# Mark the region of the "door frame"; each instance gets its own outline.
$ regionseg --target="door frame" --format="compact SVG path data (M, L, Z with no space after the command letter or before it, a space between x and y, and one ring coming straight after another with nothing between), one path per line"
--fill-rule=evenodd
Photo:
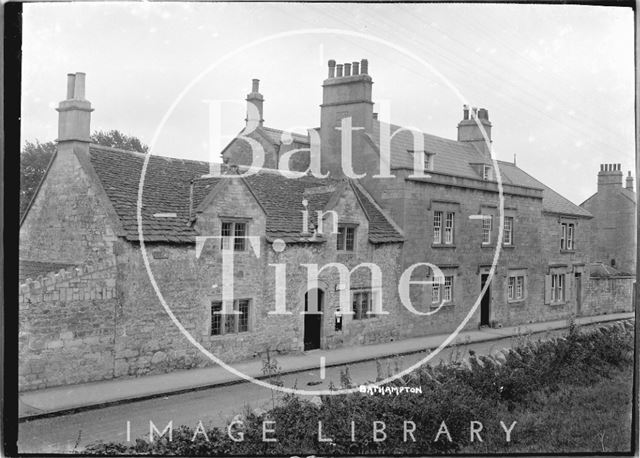
M324 289L318 286L304 292L303 297L303 304L302 323L303 330L302 335L303 339L303 351L308 351L322 348L323 344L323 338L324 316L326 312L326 294ZM318 327L317 332L317 347L311 348L306 347L308 327L307 326L307 315L319 315L316 326ZM318 308L320 313L312 314L314 313L308 314L306 308L308 308L308 292L317 291L319 299Z
M480 300L480 315L479 326L490 326L491 322L491 313L492 309L491 298L491 290L492 286L490 281L485 293ZM481 270L479 273L480 287L480 293L484 287L485 283L489 280L490 274ZM483 320L484 317L487 320Z

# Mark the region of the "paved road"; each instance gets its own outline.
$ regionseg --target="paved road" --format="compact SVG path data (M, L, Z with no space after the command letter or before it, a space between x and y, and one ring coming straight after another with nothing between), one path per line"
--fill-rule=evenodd
M246 408L269 409L274 401L270 390L252 383L242 383L114 406L62 416L24 422L19 425L19 451L23 453L62 453L82 448L91 442L102 441L126 442L127 420L130 424L131 439L148 436L150 420L161 430L171 419L174 428L183 424L194 427L200 422L221 426ZM283 376L284 385L288 387L296 386L302 389L327 389L331 381L336 386L340 386L340 367L326 368L325 380L320 379L319 370L292 374ZM487 354L495 350L512 346L518 338L510 337L499 340L478 343L446 349L435 358L435 362L466 356L471 349L480 354ZM352 381L357 384L375 380L377 373L375 361L348 365ZM398 362L401 368L406 368L425 357L425 352L399 357ZM530 339L540 339L567 332L561 330L533 335ZM394 367L394 361L382 359L382 366L386 369L387 361Z

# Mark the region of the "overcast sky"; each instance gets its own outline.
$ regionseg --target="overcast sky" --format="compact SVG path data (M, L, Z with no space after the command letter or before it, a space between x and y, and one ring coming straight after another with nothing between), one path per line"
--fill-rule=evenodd
M275 128L318 127L322 89L328 58L344 63L367 58L374 83L374 101L389 100L392 123L416 127L428 133L455 139L463 101L488 109L493 126L494 151L499 159L512 161L517 154L517 165L578 204L596 191L596 177L600 163L622 163L623 171L634 170L634 99L633 14L630 8L549 5L367 4L80 3L24 4L23 32L22 140L48 141L57 138L57 114L53 108L66 96L66 73L79 71L87 73L87 98L93 103L92 130L118 129L150 144L162 118L189 84L200 78L184 95L158 135L153 154L209 160L209 110L206 100L244 100L254 78L259 78L265 99L265 124ZM244 126L245 103L225 103L223 133L233 135ZM284 32L320 28L338 29L366 34L384 42L340 34L313 32L271 39L239 51L240 46ZM205 70L233 51L234 55L204 74ZM414 54L430 65L431 69L407 55Z

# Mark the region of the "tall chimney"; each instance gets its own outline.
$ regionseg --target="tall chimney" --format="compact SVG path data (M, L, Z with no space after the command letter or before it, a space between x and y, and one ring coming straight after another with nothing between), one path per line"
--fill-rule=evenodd
M631 175L631 171L628 171L628 175L626 178L626 189L630 190L630 191L634 192L634 180L632 176Z
M622 187L623 179L623 175L620 164L601 164L601 168L598 174L598 192L605 192L609 190L616 190ZM631 180L633 180L630 176Z
M264 100L263 96L259 91L259 79L252 79L252 91L246 96L247 106L247 118L245 118L247 129L252 130L259 126L262 127L264 123L263 114L263 108Z
M478 109L474 107L470 111L468 105L463 105L463 118L458 125L458 141L472 143L488 160L490 157L491 131L492 125L489 119L488 110L484 108ZM488 145L478 123L481 125L486 133L490 145Z
M329 77L323 83L323 100L321 106L321 124L320 128L321 150L321 161L323 173L330 172L333 177L343 176L342 161L341 155L343 147L342 140L341 123L343 118L351 118L352 133L350 137L352 144L352 157L353 169L355 173L369 173L375 175L368 170L360 170L369 167L363 164L366 158L360 157L367 148L365 144L365 133L372 134L373 124L372 78L368 74L368 62L365 58L358 62L347 62L337 65L333 59L329 61ZM331 70L335 65L336 71Z
M71 141L90 142L90 121L92 109L89 101L85 99L85 74L80 72L67 75L67 99L60 102L56 110L59 114L58 131L58 142Z

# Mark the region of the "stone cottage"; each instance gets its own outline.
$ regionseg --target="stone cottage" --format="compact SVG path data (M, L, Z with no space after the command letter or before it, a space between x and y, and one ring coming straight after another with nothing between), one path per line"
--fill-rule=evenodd
M85 74L68 75L67 97L59 106L58 149L20 226L20 302L19 383L22 390L199 367L212 363L183 336L168 314L169 310L200 346L228 363L259 357L267 351L286 353L375 343L450 331L456 328L477 300L481 305L467 327L513 325L630 308L629 282L622 282L608 309L605 288L597 309L591 307L588 294L592 213L575 205L509 162L501 162L495 171L478 124L491 133L488 111L465 108L455 141L384 124L374 114L367 60L351 64L330 63L321 106L321 125L303 136L264 126L263 99L256 79L248 97L247 128L222 151L222 175L211 175L209 163L153 156L96 145L90 142L91 103L84 98ZM350 139L357 178L344 176L341 155L345 122L357 127ZM307 174L297 178L284 177L276 168L285 162L291 170L305 171L313 162L317 151L326 179ZM263 147L266 162L258 173L246 174L253 157L244 137L250 137ZM499 214L498 172L503 182L504 214ZM493 277L489 276L496 247L501 250ZM138 194L142 170L144 177L138 226ZM308 280L315 264L318 274L315 283ZM409 281L405 298L398 285ZM233 281L233 298L224 294ZM415 174L416 163L425 173ZM388 162L379 160L388 151Z

